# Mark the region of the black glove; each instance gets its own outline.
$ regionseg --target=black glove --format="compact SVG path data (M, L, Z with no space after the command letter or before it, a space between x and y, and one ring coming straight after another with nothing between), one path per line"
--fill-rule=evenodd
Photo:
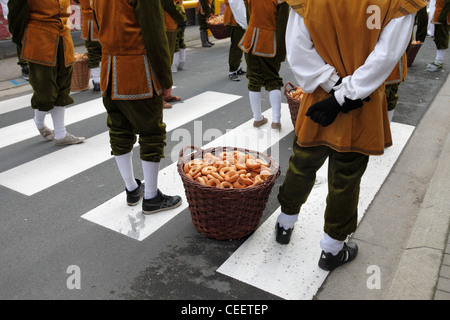
M314 104L307 110L306 115L311 118L311 120L325 127L333 123L340 111L341 112L346 113L352 110L354 110L363 106L363 101L370 101L370 96L364 99L360 99L352 100L345 97L345 101L342 106L338 103L333 93L329 98Z
M333 123L340 111L340 106L333 93L329 98L322 101L318 102L314 104L307 110L306 115L311 118L311 120L319 124L320 125L325 127Z
M364 99L359 99L353 100L349 99L346 97L344 97L345 101L343 105L341 107L341 112L346 113L355 109L362 107L364 101L366 102L370 101L370 97L368 97Z

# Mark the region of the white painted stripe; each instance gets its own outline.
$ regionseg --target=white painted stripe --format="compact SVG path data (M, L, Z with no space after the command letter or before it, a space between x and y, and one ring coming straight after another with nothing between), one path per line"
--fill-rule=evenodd
M177 171L177 163L175 162L159 172L158 186L162 192L172 195L178 194L182 197L182 204L177 208L152 215L142 215L142 208L140 204L134 207L127 206L125 201L126 197L125 191L101 205L95 208L82 216L85 219L130 237L137 240L142 241L182 211L188 207L184 187ZM253 120L250 120L238 127L230 131L207 144L202 147L204 149L215 147L220 147L231 146L245 148L257 151L264 152L293 130L293 127L289 115L288 104L282 104L282 114L287 115L282 118L282 130L279 132L270 128L270 123L258 129L253 127ZM276 160L277 151L272 148L271 154ZM270 109L264 113L266 117L270 119ZM176 154L181 150L175 150Z
M40 135L37 129L33 119L30 119L4 128L0 128L0 136L5 137L0 142L0 148L2 148L21 141ZM66 109L65 116L66 126L89 118L105 112L101 97L93 100L83 103L77 105ZM47 115L45 123L51 129L53 129L53 124L50 113Z
M33 94L28 94L14 98L9 99L2 101L0 101L0 114L8 113L9 112L18 110L24 108L30 107L31 105L31 99ZM71 92L70 95L74 95L80 92Z
M60 182L85 170L101 163L111 158L110 152L109 133L105 132L94 137L87 139L84 143L68 147L64 147L57 151L4 172L0 174L0 184L11 189L26 195L30 196ZM240 96L222 93L212 92L206 92L177 104L171 109L164 109L164 121L167 126L167 130L171 130L219 108L240 98ZM188 112L179 112L184 109Z
M0 114L2 114L21 109L26 107L30 107L31 105L31 100L32 94L27 94L22 96L2 101L0 101Z
M293 300L306 299L312 299L325 279L328 273L320 269L317 265L321 250L319 244L323 231L323 213L326 205L327 185L326 181L327 173L327 162L317 173L318 180L307 201L302 207L300 216L288 245L280 245L275 240L275 224L280 208L275 211L217 271L285 299ZM360 199L358 209L360 221L397 159L412 133L413 127L392 122L392 132L395 145L385 150L385 155L378 157L370 157L369 165L361 183Z
M33 118L4 128L0 128L0 136L5 138L0 141L0 148L2 148L36 136L40 135L34 123ZM102 102L102 98L98 98L84 103L79 104L66 109L65 118L66 126L84 120L102 113L106 112ZM53 123L49 114L46 118L46 126L53 130ZM193 100L199 102L196 99L202 100L202 96Z

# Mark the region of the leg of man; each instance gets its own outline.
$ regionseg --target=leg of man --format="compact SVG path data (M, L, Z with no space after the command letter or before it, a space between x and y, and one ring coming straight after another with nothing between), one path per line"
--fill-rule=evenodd
M352 152L339 152L332 150L329 157L328 180L329 191L327 198L327 206L325 212L325 216L324 231L332 238L343 242L348 236L356 230L357 222L357 211L361 179L367 167L369 156L360 153Z

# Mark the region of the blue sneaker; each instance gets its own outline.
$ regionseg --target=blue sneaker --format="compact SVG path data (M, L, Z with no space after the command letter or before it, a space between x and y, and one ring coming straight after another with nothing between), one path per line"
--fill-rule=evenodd
M444 63L439 63L435 61L431 63L426 66L426 71L432 72L436 72L437 71L442 70L443 64Z

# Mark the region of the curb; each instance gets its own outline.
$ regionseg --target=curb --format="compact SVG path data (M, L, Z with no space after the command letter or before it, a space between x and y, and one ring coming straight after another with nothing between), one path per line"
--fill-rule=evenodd
M429 300L433 298L442 260L446 246L450 220L450 197L448 191L450 188L450 134L447 135L446 141L442 150L434 173L432 177L410 237L401 257L399 265L386 298L389 299L414 299Z

